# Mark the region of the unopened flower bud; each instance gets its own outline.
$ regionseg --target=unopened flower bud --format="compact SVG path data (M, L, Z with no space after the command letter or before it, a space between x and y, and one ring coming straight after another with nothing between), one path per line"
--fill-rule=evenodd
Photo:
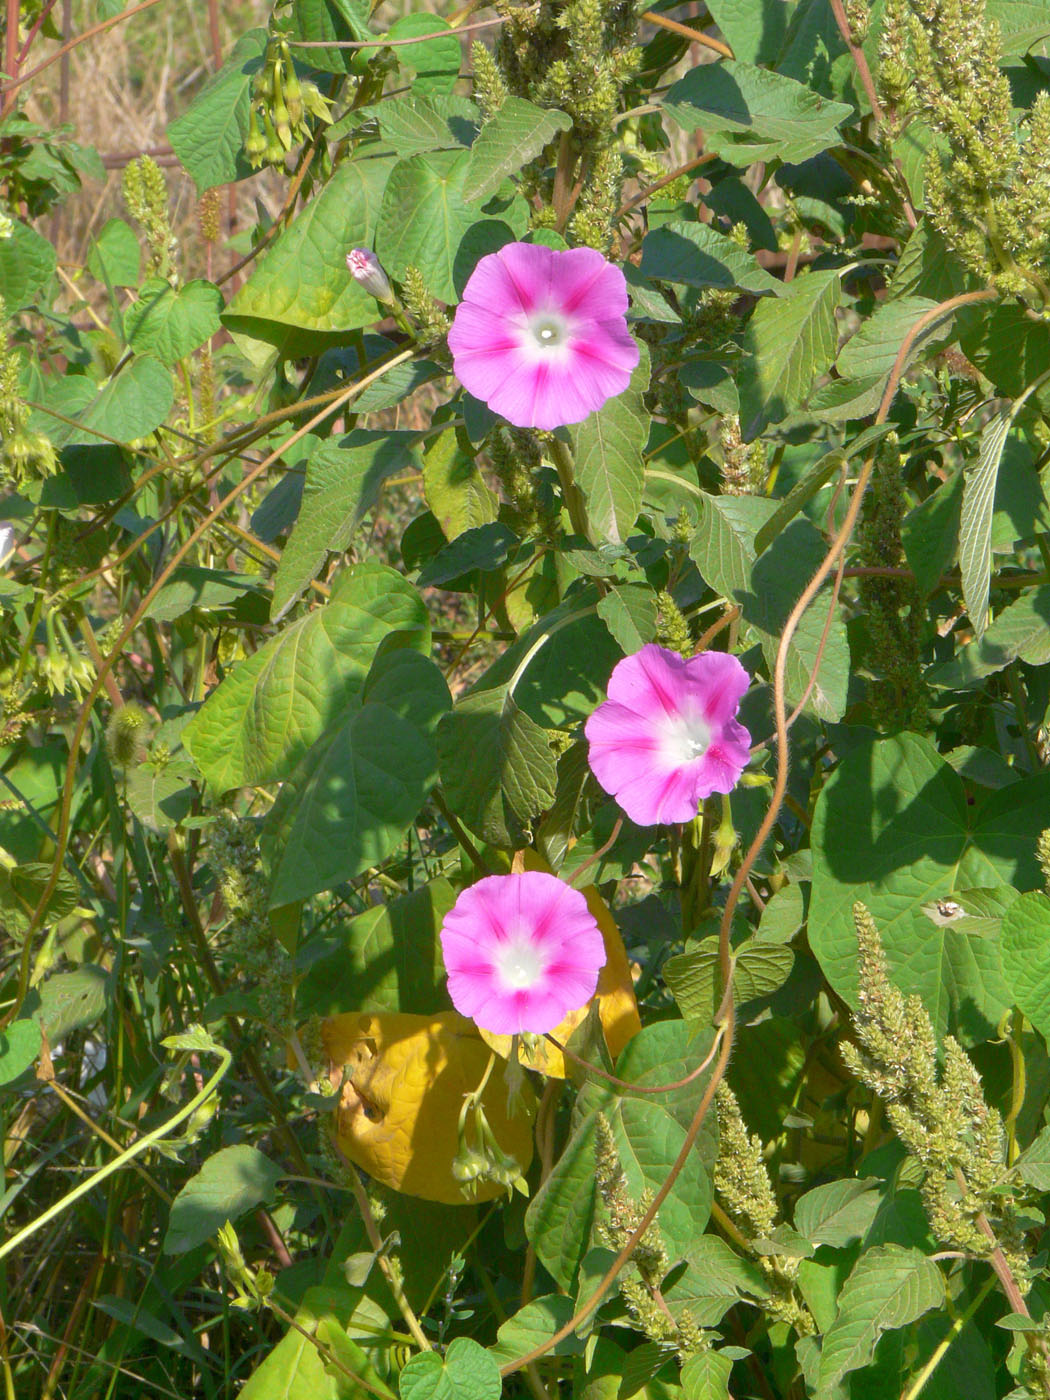
M377 257L370 249L356 248L348 253L346 258L347 266L352 276L359 282L366 292L382 303L391 303L394 299L390 282Z
M245 155L253 167L257 168L265 162L267 146L267 140L260 122L260 117L257 109L254 105L250 108L248 130L244 142L244 151Z
M14 549L15 529L11 524L5 521L0 523L0 566L4 563Z

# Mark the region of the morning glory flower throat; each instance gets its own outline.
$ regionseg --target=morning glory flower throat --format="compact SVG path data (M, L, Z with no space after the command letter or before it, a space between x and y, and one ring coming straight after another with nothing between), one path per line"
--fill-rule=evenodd
M713 793L728 794L737 783L749 759L750 734L734 717L751 678L737 659L725 653L709 651L689 659L655 644L648 644L615 666L608 685L608 700L597 707L585 724L590 766L600 785L614 797L627 816L639 826L690 821L697 815L699 802Z
M456 374L467 390L514 426L550 429L578 422L626 388L641 353L626 328L627 292L623 272L590 247L556 251L541 244L512 243L480 259L466 285L448 337Z
M599 972L606 960L603 936L581 893L553 876L540 871L485 877L462 892L446 917L440 935L450 997L456 1010L484 1029L497 1034L543 1033L554 1029L568 1013L586 1004L596 991Z

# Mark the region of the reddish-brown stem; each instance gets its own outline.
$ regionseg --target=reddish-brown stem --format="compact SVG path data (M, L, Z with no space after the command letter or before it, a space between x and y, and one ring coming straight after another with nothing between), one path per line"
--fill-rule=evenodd
M587 1072L625 1094L632 1095L657 1095L671 1093L686 1087L692 1083L710 1066L717 1049L717 1038L711 1050L702 1062L685 1076L674 1082L652 1086L645 1086L623 1080L580 1057L550 1034L546 1032L545 1037L561 1054Z
M322 48L326 49L355 50L372 48L400 47L421 43L433 38L432 32L402 39L390 40L380 36L370 41L321 41L289 40L290 46L296 49ZM454 36L501 26L505 21L504 16L455 27L452 31Z
M644 189L623 204L617 212L616 219L621 218L652 195L672 183L682 175L714 159L714 153L705 152L678 167L662 178Z
M861 47L854 42L842 0L829 0L830 6L840 33L850 53L871 107L872 113L876 121L882 123L883 114L867 59Z
M1 114L6 115L12 106L14 93L16 89L19 70L19 51L18 44L20 0L6 0L5 19L4 72L8 80L5 84Z
M694 654L698 654L706 650L721 631L739 618L741 613L740 605L733 605L727 609L725 613L703 633L693 649Z
M501 1376L510 1375L544 1356L568 1336L598 1308L644 1236L673 1187L693 1148L718 1086L727 1068L732 1045L733 1010L719 1032L720 1051L714 1070L677 1156L668 1174L634 1231L616 1257L594 1291L563 1327L529 1353L501 1367Z
M862 48L854 42L842 0L828 0L841 36L849 51L868 99L874 119L877 123L882 124L884 116L867 59ZM896 159L894 163L899 178L902 208L910 228L917 228L917 218L910 200L900 160Z
M40 30L58 1L56 0L47 0L38 17L29 31L25 41L18 53L18 63L20 64L24 62ZM72 0L64 0L67 9Z
M622 828L623 818L618 818L607 841L574 871L566 877L568 883L576 885L580 875L592 865L599 861L611 848L617 839Z
M572 210L573 175L576 161L571 132L563 131L560 138L552 197L552 205L555 215L555 227L559 232L564 229Z
M731 1000L731 987L728 980L731 969L729 934L733 915L747 879L778 818L787 785L789 758L788 727L785 696L786 665L792 641L805 613L848 544L856 524L864 494L873 472L875 459L873 453L866 460L858 476L844 520L826 555L787 619L778 648L773 679L777 772L769 807L735 877L727 898L720 929L720 962L725 990L722 1011ZM928 311L912 326L897 352L875 419L876 425L885 421L902 376L908 355L916 340L928 326L961 306L994 299L998 293L989 288L949 299Z

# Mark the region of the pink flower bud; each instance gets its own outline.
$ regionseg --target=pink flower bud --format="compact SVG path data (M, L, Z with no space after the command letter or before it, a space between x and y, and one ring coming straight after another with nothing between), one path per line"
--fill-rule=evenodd
M348 253L346 258L347 266L352 276L360 283L364 290L380 302L389 303L394 300L391 285L376 255L370 249L356 248Z

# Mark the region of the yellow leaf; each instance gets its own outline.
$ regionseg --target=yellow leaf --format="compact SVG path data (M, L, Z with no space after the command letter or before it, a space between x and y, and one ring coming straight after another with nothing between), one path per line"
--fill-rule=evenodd
M489 1051L472 1022L452 1012L428 1016L399 1013L350 1013L328 1017L320 1027L332 1083L338 1086L346 1075L336 1119L336 1138L341 1152L381 1183L412 1196L452 1204L495 1198L504 1189L494 1182L478 1182L478 1190L468 1199L450 1170L458 1151L457 1123L464 1096L478 1087L489 1060ZM514 1117L508 1117L506 1085L497 1065L482 1098L484 1112L500 1146L526 1170L533 1155L532 1125L536 1100L528 1084L523 1085L521 1104Z
M605 1040L611 1056L615 1059L641 1027L630 967L622 939L611 913L596 887L591 885L581 891L602 933L606 952L606 962L600 973L595 996ZM524 1044L519 1044L519 1059L524 1066L553 1078L568 1078L564 1056L548 1041L542 1038L530 1052ZM550 1033L562 1044L566 1044L573 1031L586 1019L592 1003L588 1003L570 1014ZM509 1055L512 1038L481 1029L480 1034L486 1043L504 1057ZM521 853L523 869L552 873L550 868L535 851L527 850Z

